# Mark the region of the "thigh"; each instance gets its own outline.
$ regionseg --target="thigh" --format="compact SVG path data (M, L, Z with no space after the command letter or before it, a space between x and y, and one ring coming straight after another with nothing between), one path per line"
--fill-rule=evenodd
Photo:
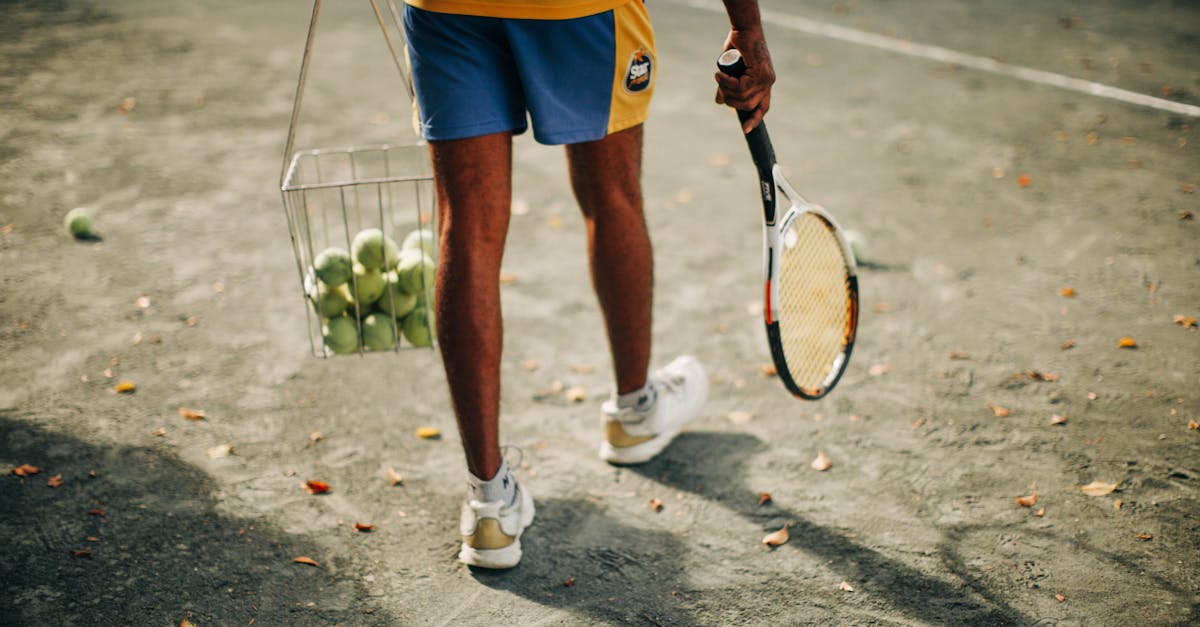
M404 22L408 56L415 88L422 136L431 141L460 139L507 131L520 132L526 128L525 104L521 85L501 19L430 12L404 5Z

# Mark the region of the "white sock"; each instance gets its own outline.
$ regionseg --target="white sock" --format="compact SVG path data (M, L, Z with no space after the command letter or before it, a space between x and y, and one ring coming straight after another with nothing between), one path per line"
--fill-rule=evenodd
M642 388L629 393L617 395L616 400L617 407L621 410L632 409L640 413L646 413L653 409L657 398L657 393L648 381Z
M509 469L506 460L502 460L501 466L494 477L489 480L483 480L468 472L468 485L471 499L481 502L494 502L499 501L509 506L515 501L516 491L516 482Z

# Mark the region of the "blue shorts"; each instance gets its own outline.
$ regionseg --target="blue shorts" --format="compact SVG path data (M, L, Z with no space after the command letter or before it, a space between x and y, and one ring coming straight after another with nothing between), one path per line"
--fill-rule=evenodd
M652 27L642 0L632 0L619 8L582 18L555 20L498 18L432 12L404 5L404 24L422 137L431 141L459 139L509 131L523 133L532 119L535 140L544 144L564 144L591 141L644 122L648 112L656 68Z

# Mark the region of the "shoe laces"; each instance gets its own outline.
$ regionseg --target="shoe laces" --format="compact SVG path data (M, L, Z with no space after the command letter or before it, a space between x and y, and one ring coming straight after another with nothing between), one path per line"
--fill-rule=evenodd
M655 373L654 382L656 391L660 390L675 395L680 394L686 382L686 378L682 375L676 374L668 374L660 370Z

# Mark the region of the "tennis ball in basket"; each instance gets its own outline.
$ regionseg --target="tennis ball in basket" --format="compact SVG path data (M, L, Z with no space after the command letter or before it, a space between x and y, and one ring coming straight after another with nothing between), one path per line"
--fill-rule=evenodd
M64 224L69 234L76 238L82 238L91 235L94 224L89 210L85 208L81 207L73 209L67 213L64 219Z
M329 318L340 315L353 305L352 297L347 287L344 283L335 287L330 287L323 284L318 286L318 294L315 303L317 313L324 318Z
M386 285L385 290L376 303L379 309L397 319L401 319L412 311L417 304L418 296L407 291L400 285L398 275L394 272L389 272L384 275Z
M364 346L368 349L378 351L391 350L396 344L396 334L393 325L395 321L391 316L384 314L372 314L363 319L362 328L362 338Z
M437 244L436 236L430 228L420 228L411 232L406 236L401 245L401 250L422 250L431 257L436 256Z
M350 286L354 299L358 304L360 308L364 308L376 302L384 292L385 282L383 275L378 269L368 269L360 264L354 264L353 279Z
M865 258L865 239L861 233L853 230L845 230L844 236L850 248L855 260L860 260Z
M406 291L416 294L422 293L434 285L435 271L434 261L429 255L418 249L402 250L396 270L401 285Z
M380 229L371 228L359 232L352 241L352 251L354 260L368 269L389 269L397 261L399 254L399 248L395 241L384 235Z
M431 345L432 335L430 320L425 307L418 307L412 311L409 315L404 318L402 328L404 337L414 346L419 347L427 347Z
M324 250L314 259L314 270L319 280L327 286L335 286L343 284L350 279L352 267L349 255L344 249L332 247Z
M355 319L349 316L338 316L329 319L323 326L323 337L325 345L336 354L348 354L356 352L359 347L359 336Z

